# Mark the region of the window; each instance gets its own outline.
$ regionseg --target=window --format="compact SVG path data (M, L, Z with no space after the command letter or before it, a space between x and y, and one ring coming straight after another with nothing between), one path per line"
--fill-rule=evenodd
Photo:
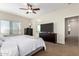
M0 30L1 34L5 35L9 35L10 33L10 22L9 21L5 21L1 20L0 23Z
M20 34L21 31L19 30L21 30L20 25L22 25L18 22L13 22L11 23L11 27L12 31L11 29L12 34Z
M40 32L40 25L37 25L37 32Z
M11 35L20 34L21 33L20 29L21 31L21 23L19 22L12 21L0 20L0 34L5 35Z

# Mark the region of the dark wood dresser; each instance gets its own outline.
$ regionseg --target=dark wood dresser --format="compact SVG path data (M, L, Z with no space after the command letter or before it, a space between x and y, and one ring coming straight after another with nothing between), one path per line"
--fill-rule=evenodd
M55 33L39 33L39 37L43 38L43 40L55 43L57 43L57 34Z
M24 31L24 35L31 35L32 37L33 33L33 29L31 28L25 28Z

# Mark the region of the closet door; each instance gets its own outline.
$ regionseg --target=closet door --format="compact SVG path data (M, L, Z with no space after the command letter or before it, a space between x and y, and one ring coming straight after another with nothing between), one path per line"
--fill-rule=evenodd
M79 42L79 37L78 39L79 35L79 22L78 17L72 17L74 18L69 18L67 19L66 32L66 36L69 43L69 44L73 45L78 46Z
M77 22L77 26L78 38L78 47L79 45L79 16Z
M68 24L69 28L68 26L68 32L71 32L67 34L69 35L68 36L72 38L73 39L78 39L78 21L74 19L73 19L69 21L69 26Z

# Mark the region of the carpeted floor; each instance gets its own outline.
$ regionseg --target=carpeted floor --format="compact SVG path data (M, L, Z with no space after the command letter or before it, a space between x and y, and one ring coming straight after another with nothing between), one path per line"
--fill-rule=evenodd
M34 55L37 56L79 56L79 47L77 46L70 46L66 45L56 44L48 42L45 42L47 47L47 50L45 51L41 51Z

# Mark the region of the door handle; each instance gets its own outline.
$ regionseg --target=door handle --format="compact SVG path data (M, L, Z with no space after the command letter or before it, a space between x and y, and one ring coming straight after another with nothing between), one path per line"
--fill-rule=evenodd
M70 35L71 31L68 31L68 35Z

